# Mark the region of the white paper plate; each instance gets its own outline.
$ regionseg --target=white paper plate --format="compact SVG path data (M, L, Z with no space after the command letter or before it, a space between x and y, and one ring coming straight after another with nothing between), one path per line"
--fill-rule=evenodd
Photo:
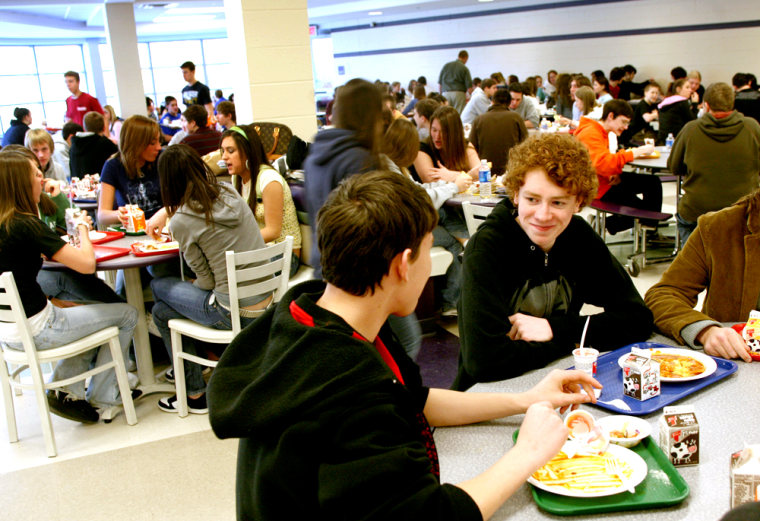
M694 351L689 349L673 348L650 348L649 351L655 351L663 354L680 355L693 358L705 365L705 371L698 375L690 377L677 378L671 377L660 377L661 382L667 382L676 383L701 379L711 375L717 370L717 363L713 358L698 351ZM623 369L624 360L628 357L630 353L626 353L618 359L618 365Z
M106 237L107 235L106 233L93 230L91 230L90 232L89 230L89 235L90 241L94 241L102 239ZM61 238L67 242L71 241L70 240L70 236L66 235Z
M647 465L641 456L629 449L616 445L611 444L607 449L607 453L612 455L628 464L634 470L628 481L630 485L635 487L643 481L647 475L648 471ZM546 485L531 476L527 481L535 487L545 491L559 495L571 497L589 498L609 496L625 492L627 492L627 488L623 486L614 489L610 489L602 491L587 492L572 490L559 486Z

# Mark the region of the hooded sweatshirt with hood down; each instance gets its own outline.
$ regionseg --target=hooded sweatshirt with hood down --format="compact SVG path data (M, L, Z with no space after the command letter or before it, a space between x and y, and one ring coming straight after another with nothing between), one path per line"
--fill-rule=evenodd
M90 132L79 132L73 137L70 149L69 148L70 170L71 176L81 178L88 174L100 174L106 161L114 154L119 151L117 145L108 138L104 136Z
M304 164L306 202L312 231L312 251L309 259L314 269L314 276L321 279L320 255L317 242L317 213L326 201L330 192L343 180L352 175L369 171L372 166L371 152L358 141L355 136L355 131L346 129L333 128L319 132L309 149L309 153Z
M229 289L227 275L225 251L230 250L241 252L262 249L265 244L253 215L244 199L228 183L221 183L220 195L213 204L211 222L207 224L205 214L194 210L186 204L180 206L172 218L169 226L174 238L178 241L186 261L196 275L194 285L203 290L213 290L217 300L229 308ZM248 300L241 300L241 307L255 304L265 296L251 296Z
M361 338L342 318L316 305L326 285L320 281L310 281L292 288L275 306L249 326L226 348L208 386L211 426L220 438L239 438L236 493L238 520L312 519L317 520L482 520L481 514L471 497L459 487L440 483L431 464L434 447L426 444L419 423L429 390L422 386L418 368L394 340L386 323L378 335L398 367L399 379L384 361L375 345Z
M692 109L690 102L687 98L679 95L674 95L666 98L658 105L659 117L658 143L664 144L668 135L672 133L675 138L688 122L694 120L696 116Z
M697 120L687 123L675 141L668 160L668 169L675 174L683 176L683 193L678 208L678 213L682 219L695 223L699 216L711 211L716 211L731 205L743 196L753 191L760 183L760 126L754 119L745 117L737 111L733 111L729 116L719 119L709 112Z

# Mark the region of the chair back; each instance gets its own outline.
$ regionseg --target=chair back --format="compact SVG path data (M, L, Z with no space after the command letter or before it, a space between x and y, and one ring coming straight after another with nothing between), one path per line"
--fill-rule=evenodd
M39 368L38 360L38 356L32 334L12 272L5 272L0 275L0 322L15 323L19 333L30 367L35 367ZM4 344L0 341L0 350Z
M488 216L493 210L494 207L473 204L468 201L464 201L462 204L462 208L465 218L465 220L469 235L472 237Z
M226 258L228 281L230 292L230 309L233 334L237 335L240 331L240 300L257 295L273 292L273 302L278 302L287 289L290 269L293 244L293 236L287 236L284 241L261 249L238 253L231 251L226 251Z

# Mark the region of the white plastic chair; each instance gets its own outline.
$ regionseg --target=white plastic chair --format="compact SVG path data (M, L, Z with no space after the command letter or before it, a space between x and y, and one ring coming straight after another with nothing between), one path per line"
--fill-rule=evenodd
M137 420L124 361L118 337L119 331L117 327L109 327L61 347L38 351L34 343L30 327L12 273L7 272L0 275L0 322L14 322L20 330L24 351L11 349L0 343L0 378L10 442L18 442L18 436L12 392L12 388L33 389L37 403L48 457L56 457L57 451L45 390L61 388L74 382L86 379L101 372L113 369L116 375L128 425L136 424ZM107 343L111 351L112 361L65 380L44 382L40 365L76 356L89 350L95 349ZM18 377L28 367L33 383L22 383ZM9 373L8 364L15 364L19 366Z
M287 289L291 260L293 236L287 236L285 241L259 250L238 253L226 251L226 262L230 296L231 330L220 330L201 325L189 319L173 319L167 322L171 331L172 355L179 417L188 416L188 408L184 367L184 360L215 368L218 362L184 352L182 345L182 335L210 343L229 344L239 333L241 329L240 323L239 300L249 297L274 291L273 302L278 302ZM245 267L260 262L266 263L255 267ZM271 260L279 255L283 257L276 260Z
M469 235L472 237L488 216L492 212L494 207L472 204L468 201L464 201L462 204L462 209L464 214L465 220Z

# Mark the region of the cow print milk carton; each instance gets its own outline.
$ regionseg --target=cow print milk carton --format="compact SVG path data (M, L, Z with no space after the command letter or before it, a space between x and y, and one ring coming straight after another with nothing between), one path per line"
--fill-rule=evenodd
M760 445L750 445L741 450L731 455L730 469L731 491L731 507L734 508L744 503L760 501Z
M623 363L623 391L624 395L643 401L656 396L660 394L660 363L652 359L650 351L636 348L632 348L630 353Z
M699 463L699 426L693 408L689 406L672 406L663 408L663 415L660 420L659 445L671 461L674 466L682 466L695 465Z

